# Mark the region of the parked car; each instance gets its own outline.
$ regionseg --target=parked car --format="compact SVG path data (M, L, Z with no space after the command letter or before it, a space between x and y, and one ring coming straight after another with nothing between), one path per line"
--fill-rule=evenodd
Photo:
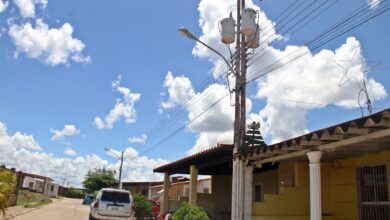
M153 217L157 218L160 212L160 203L150 198L148 198L148 200L152 205L152 213Z
M93 201L95 197L92 195L86 195L83 200L82 204L85 205L90 205Z
M95 201L92 202L90 206L90 211L89 220L98 220L102 219L107 220L134 220L133 201L130 191L125 190L113 189L109 188L105 188L100 190L97 195Z

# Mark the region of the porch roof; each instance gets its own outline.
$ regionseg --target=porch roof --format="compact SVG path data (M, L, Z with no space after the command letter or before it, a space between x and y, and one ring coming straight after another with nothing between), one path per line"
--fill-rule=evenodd
M191 165L195 165L198 167L198 171L199 175L231 175L232 171L233 145L229 144L218 144L217 146L204 150L200 152L183 158L165 165L155 168L154 171L160 173L166 172L170 174L188 174L190 173L189 169Z
M235 156L245 160L249 163L257 164L259 166L262 164L290 160L307 160L306 155L307 152L317 150L327 152L323 156L323 160L328 160L341 159L355 156L359 156L370 153L375 153L384 150L390 150L390 109L387 109L365 117L355 119L326 128L311 132L307 134L264 147L251 149L245 154L237 154Z

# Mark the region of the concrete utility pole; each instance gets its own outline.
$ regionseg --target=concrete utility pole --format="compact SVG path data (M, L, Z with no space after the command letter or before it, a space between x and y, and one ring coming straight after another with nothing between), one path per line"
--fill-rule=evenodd
M120 162L119 177L119 189L122 189L122 183L121 179L122 177L122 173L123 161L124 151L122 151L121 154Z
M232 193L231 216L231 220L244 220L245 213L245 220L251 220L251 211L252 201L245 197L245 191L251 197L251 191L245 190L245 185L252 187L252 182L253 168L247 167L243 161L236 157L244 142L244 137L246 129L246 75L247 59L246 54L247 48L251 48L256 49L259 45L259 28L255 21L256 17L256 11L252 9L245 9L245 0L237 0L237 21L236 26L231 14L229 18L224 18L220 23L221 27L222 43L229 44L236 42L235 65L230 64L225 57L220 53L194 36L191 32L184 28L179 29L180 34L190 39L198 42L205 46L220 56L224 60L228 67L230 72L234 73L235 79L235 104L234 127L234 143L233 158Z
M111 153L113 155L119 159L117 160L120 160L119 176L119 187L117 188L122 189L122 183L121 179L122 175L123 159L125 150L124 149L121 153L121 156L117 155L112 149L106 148L104 150Z
M256 26L256 30L253 35L253 40L247 41L250 36L243 33L245 28L244 19L248 14L244 15L245 5L245 0L237 0L237 16L236 39L236 65L235 74L236 78L235 95L235 111L234 134L233 168L232 181L232 212L231 220L250 220L252 216L252 199L245 199L245 194L252 194L251 190L245 190L245 187L252 187L253 169L254 168L245 166L245 162L235 157L237 154L240 148L244 147L244 139L246 128L246 80L247 58L246 53L248 46L248 41L251 48L257 48L253 44L254 42L259 40L259 31L257 23ZM252 195L246 195L247 196L252 197Z

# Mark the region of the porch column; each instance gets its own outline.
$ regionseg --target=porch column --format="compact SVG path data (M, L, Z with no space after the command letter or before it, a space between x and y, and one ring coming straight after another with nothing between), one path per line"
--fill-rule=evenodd
M160 214L165 213L166 213L170 210L168 210L169 206L168 202L169 196L170 178L169 173L164 173L163 193L163 199L161 204L160 205Z
M245 189L244 204L244 220L251 220L252 214L252 207L253 199L252 201L253 194L252 196L253 182L253 169L255 169L251 166L245 166L244 170L245 174L244 180L245 184L244 191Z
M197 205L197 188L198 170L196 166L195 165L191 165L190 168L190 186L189 203L191 205Z
M310 219L313 220L321 220L322 218L321 192L321 171L320 162L322 154L322 152L320 151L314 151L312 152L308 152L307 155L309 159L310 163L309 162L310 170Z

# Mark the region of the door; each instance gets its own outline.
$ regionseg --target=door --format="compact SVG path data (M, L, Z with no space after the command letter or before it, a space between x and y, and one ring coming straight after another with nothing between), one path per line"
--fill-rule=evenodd
M358 200L359 220L390 220L390 207L388 187L388 182L386 164L381 165L374 165L359 167L357 168Z

